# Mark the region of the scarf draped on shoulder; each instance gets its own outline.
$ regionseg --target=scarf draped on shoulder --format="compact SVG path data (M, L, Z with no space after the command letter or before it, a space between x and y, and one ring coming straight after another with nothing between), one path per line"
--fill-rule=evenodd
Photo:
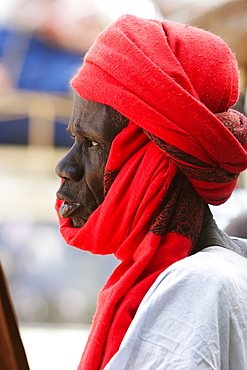
M114 139L105 171L105 200L93 213L81 229L73 228L69 219L59 218L61 234L69 245L98 254L114 254L121 262L108 280L99 295L97 308L88 341L79 366L80 370L102 370L118 349L140 303L147 291L161 272L174 262L189 255L199 236L206 204L221 204L227 200L236 186L239 173L247 168L247 132L246 117L230 108L238 98L238 71L236 59L227 46L220 38L206 31L173 22L141 19L130 15L121 17L100 34L86 56L83 65L71 82L73 88L83 98L112 106L130 120L129 125ZM58 210L61 203L58 199L56 206Z

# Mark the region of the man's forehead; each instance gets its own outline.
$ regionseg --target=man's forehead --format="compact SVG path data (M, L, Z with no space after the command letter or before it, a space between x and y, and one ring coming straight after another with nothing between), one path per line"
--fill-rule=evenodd
M99 110L100 111L104 111L105 105L97 102L92 101L82 98L76 93L74 99L74 108L82 112L81 113L85 112L92 113Z
M79 131L84 130L92 130L101 134L105 137L109 137L110 140L124 128L128 124L128 119L120 114L120 113L113 108L107 105L81 98L77 93L74 98L74 105L73 110L69 124L69 128L73 130Z
M101 130L104 125L106 121L107 113L107 108L105 105L85 99L81 98L77 93L74 98L73 110L72 113L69 124L69 127L73 127L73 129L80 128L86 129Z
M116 124L124 122L125 123L129 120L125 117L118 111L112 107L108 105L97 102L92 101L82 98L76 93L74 99L74 109L78 110L78 112L85 113L85 114L89 113L96 114L104 114L104 116L108 115L108 116L116 121ZM122 121L120 122L117 121Z

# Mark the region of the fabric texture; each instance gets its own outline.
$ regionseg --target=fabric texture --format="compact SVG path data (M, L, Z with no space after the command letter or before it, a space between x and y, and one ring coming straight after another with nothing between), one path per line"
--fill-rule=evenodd
M140 370L160 369L172 370L176 369L205 370L231 370L247 368L247 278L246 274L247 259L233 252L221 247L209 247L200 252L175 263L162 273L150 289L143 300L122 342L119 350L108 364L104 370Z
M72 86L82 98L110 105L129 119L130 123L113 141L105 172L105 199L80 230L73 228L69 219L59 218L62 234L67 243L78 248L98 254L114 253L121 262L101 291L89 338L78 369L102 370L116 352L144 296L161 272L173 263L189 255L200 233L206 203L219 204L227 200L235 187L239 173L247 167L246 141L247 131L245 117L229 109L238 99L238 71L235 57L221 39L207 32L180 24L141 19L129 14L120 18L99 35L95 43L87 54L83 66L71 82ZM58 200L56 205L57 211L62 203Z

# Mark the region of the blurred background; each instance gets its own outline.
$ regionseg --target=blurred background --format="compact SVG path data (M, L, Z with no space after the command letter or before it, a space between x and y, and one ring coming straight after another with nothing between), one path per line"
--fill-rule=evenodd
M69 85L70 80L82 63L85 54L99 32L120 15L127 13L149 18L165 19L198 26L220 35L236 54L239 64L242 91L236 108L247 114L246 86L247 82L247 0L230 1L218 0L32 0L1 0L0 7L0 168L1 173L0 190L1 197L0 218L0 256L20 325L21 333L28 357L31 370L76 369L86 338L99 291L117 263L111 256L97 257L65 245L59 234L57 221L54 209L55 195L60 183L54 172L55 164L66 152L72 143L66 129L71 112L73 95ZM229 201L220 207L211 207L220 227L243 237L247 230L247 176L244 172L240 178L238 187ZM236 227L236 218L241 219Z

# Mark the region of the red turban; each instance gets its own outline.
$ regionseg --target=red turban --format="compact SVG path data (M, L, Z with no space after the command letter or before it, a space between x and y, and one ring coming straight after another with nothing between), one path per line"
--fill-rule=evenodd
M246 118L238 112L229 109L238 99L238 72L236 59L227 46L220 38L208 32L189 26L166 21L162 22L142 19L129 15L120 18L100 34L86 56L82 67L72 81L72 86L81 97L111 106L128 118L131 122L113 141L105 172L105 199L81 229L73 228L69 219L60 219L61 232L68 244L99 254L113 253L122 261L113 273L99 295L98 306L87 345L78 369L94 370L102 369L118 349L122 339L143 297L158 275L172 263L189 255L198 238L201 228L206 203L219 204L227 200L236 185L238 174L247 168L247 135ZM62 204L58 200L57 209Z

